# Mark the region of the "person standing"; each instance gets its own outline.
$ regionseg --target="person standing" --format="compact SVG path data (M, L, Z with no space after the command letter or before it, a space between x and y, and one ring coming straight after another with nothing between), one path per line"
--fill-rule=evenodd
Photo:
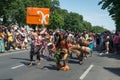
M2 28L0 26L0 52L4 52L5 50L4 43L4 39L3 41L4 37L4 36Z
M117 54L119 50L119 44L120 38L117 31L116 31L113 38L114 49L114 53Z
M14 43L13 34L12 36L13 29L11 28L7 30L8 41L7 46L7 50L11 50L10 49L11 46L15 51L15 46L12 44Z
M110 46L110 36L108 35L107 34L105 44L106 54L108 54L110 49L109 50Z

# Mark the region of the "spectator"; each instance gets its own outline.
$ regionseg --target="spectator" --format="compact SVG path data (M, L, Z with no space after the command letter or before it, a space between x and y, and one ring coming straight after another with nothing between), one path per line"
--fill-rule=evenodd
M120 38L117 31L116 31L113 38L114 48L114 53L117 54L119 50L119 42Z
M15 48L13 44L14 43L13 34L12 36L13 29L11 27L7 32L8 37L7 50L11 50L10 49L11 46L15 51Z
M1 27L0 28L0 52L4 52L5 50L3 38L4 38L3 31Z
M100 47L100 34L96 34L96 50L99 51Z
M100 38L100 53L102 54L105 48L104 44L105 40L105 34L103 33L101 33Z
M110 49L109 50L110 45L109 47L110 43L110 36L108 35L107 34L105 44L106 54L108 54Z

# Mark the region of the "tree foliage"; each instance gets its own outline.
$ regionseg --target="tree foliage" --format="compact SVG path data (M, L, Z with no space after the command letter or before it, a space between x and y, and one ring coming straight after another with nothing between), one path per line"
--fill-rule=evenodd
M102 5L102 9L107 9L109 13L109 14L115 22L116 26L116 29L119 30L120 30L120 0L101 0L98 5Z
M97 33L101 33L107 31L107 29L102 28L104 27L97 26L93 26L92 28L92 32Z
M64 26L64 22L62 16L61 16L55 11L54 10L54 14L51 14L50 19L50 24L49 28L54 29L60 28L58 29L62 28L63 24Z

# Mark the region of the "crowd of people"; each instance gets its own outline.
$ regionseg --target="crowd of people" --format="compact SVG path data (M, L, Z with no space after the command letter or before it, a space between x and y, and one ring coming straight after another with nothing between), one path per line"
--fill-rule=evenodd
M2 52L3 54L3 52L11 50L11 49L16 50L23 49L27 49L28 39L28 35L27 31L23 28L17 28L13 26L8 27L2 26L0 26L0 52Z
M53 54L52 53L60 54L64 53L63 62L65 68L66 64L66 58L69 54L67 53L78 53L76 54L79 58L79 63L82 64L83 57L84 55L84 59L86 56L87 58L86 54L81 54L84 53L88 53L87 55L92 56L92 52L95 50L99 52L101 56L103 53L107 54L111 53L118 54L120 53L120 32L118 31L114 32L116 33L111 33L108 31L107 31L103 33L95 33L89 32L86 30L85 30L82 32L74 32L66 30L60 29L53 30L49 30L45 28L40 28L37 30L36 31L33 29L29 31L28 31L24 28L20 27L8 26L10 27L0 26L0 52L3 53L12 49L14 50L27 49L30 47L30 64L28 65L32 66L33 58L34 55L37 55L37 64L40 64L41 59L40 56L45 54L45 52L46 46L49 51L48 57L50 58ZM57 62L56 63L57 66L60 66L59 61L60 63L60 59L59 59L61 55L56 56L55 54Z
M117 31L114 33L106 32L99 34L98 33L95 39L96 44L95 42L96 45L97 46L95 46L97 51L100 52L100 55L104 54L103 53L107 54L112 53L116 54L120 54L120 32L118 31Z

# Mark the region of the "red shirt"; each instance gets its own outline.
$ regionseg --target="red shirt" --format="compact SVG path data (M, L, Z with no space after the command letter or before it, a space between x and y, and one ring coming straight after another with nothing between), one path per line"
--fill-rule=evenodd
M115 35L113 39L113 42L116 44L120 43L119 42L119 36L117 35Z

